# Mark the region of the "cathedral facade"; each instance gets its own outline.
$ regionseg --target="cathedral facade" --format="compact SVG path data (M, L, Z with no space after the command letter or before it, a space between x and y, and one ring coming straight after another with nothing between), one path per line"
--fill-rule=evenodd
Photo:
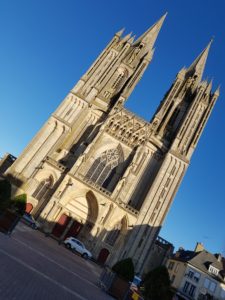
M130 35L123 36L122 30L116 34L90 68L72 89L41 129L6 173L10 179L17 194L26 193L28 200L28 209L41 223L44 230L61 240L68 236L75 236L82 240L100 263L113 264L124 257L132 257L137 272L142 272L151 247L158 234L166 215L187 169L192 155L219 94L219 89L212 93L212 83L201 80L211 42L188 68L184 68L179 71L173 83L161 102L150 122L144 120L124 108L125 102L139 81L153 57L154 44L164 20L165 15L136 40Z

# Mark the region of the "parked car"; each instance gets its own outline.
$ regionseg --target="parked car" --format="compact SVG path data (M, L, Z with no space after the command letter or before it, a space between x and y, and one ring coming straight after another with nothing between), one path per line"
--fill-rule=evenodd
M139 276L135 275L132 282L130 282L130 289L133 291L138 291L140 287L142 280Z
M28 213L24 213L24 215L23 215L21 220L28 225L34 229L38 229L40 226L40 224L36 221L32 215Z
M81 256L85 259L89 258L90 260L92 257L92 256L91 252L87 250L82 242L77 239L73 237L69 237L65 239L64 243L66 248L77 252L81 254Z

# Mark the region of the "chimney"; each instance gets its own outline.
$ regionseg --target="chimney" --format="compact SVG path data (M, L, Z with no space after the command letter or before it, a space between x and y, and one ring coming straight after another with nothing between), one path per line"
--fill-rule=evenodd
M176 251L174 256L177 258L180 257L181 252L185 250L184 249L183 247L179 247L178 251Z
M214 254L214 255L219 263L220 262L222 261L222 255L219 253L218 253Z
M202 243L198 242L197 242L194 252L200 252L204 250L204 247Z

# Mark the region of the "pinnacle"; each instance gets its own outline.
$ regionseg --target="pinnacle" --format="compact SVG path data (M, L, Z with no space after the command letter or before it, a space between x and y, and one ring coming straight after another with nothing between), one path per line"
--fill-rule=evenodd
M199 76L199 80L201 80L204 70L208 55L210 47L213 41L213 39L212 38L207 46L194 61L191 65L187 70L188 75L190 72L192 76L194 74L195 74Z
M220 94L220 85L219 85L214 93L215 95L219 96Z
M120 37L121 37L125 29L126 28L123 28L114 35L116 35Z
M166 13L152 26L142 35L139 38L136 42L135 44L137 44L141 42L145 44L146 44L147 47L151 49L153 46L156 40L163 23L167 15L167 13Z
M122 40L124 42L128 41L131 37L132 36L132 32L131 32L125 36Z

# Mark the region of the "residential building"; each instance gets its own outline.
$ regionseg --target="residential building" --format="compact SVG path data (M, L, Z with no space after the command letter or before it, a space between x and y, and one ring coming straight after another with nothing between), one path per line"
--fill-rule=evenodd
M72 89L41 129L6 173L17 194L26 193L32 214L38 219L44 230L61 240L70 235L77 236L92 252L95 258L101 263L113 264L121 258L133 257L136 272L142 272L150 250L158 234L172 202L187 169L192 155L219 94L219 88L212 92L212 83L202 79L203 73L211 43L207 46L188 68L181 69L150 122L142 119L124 108L124 104L145 72L153 57L155 42L165 18L165 15L136 40L130 34L123 36L123 29L116 34L90 68Z
M194 251L185 250L181 248L175 253L173 257L168 260L167 265L172 285L177 291L177 295L179 296L179 299L208 300L221 300L225 299L225 270L223 266L222 260L222 256L219 254L213 254L204 249L203 245L198 242Z

